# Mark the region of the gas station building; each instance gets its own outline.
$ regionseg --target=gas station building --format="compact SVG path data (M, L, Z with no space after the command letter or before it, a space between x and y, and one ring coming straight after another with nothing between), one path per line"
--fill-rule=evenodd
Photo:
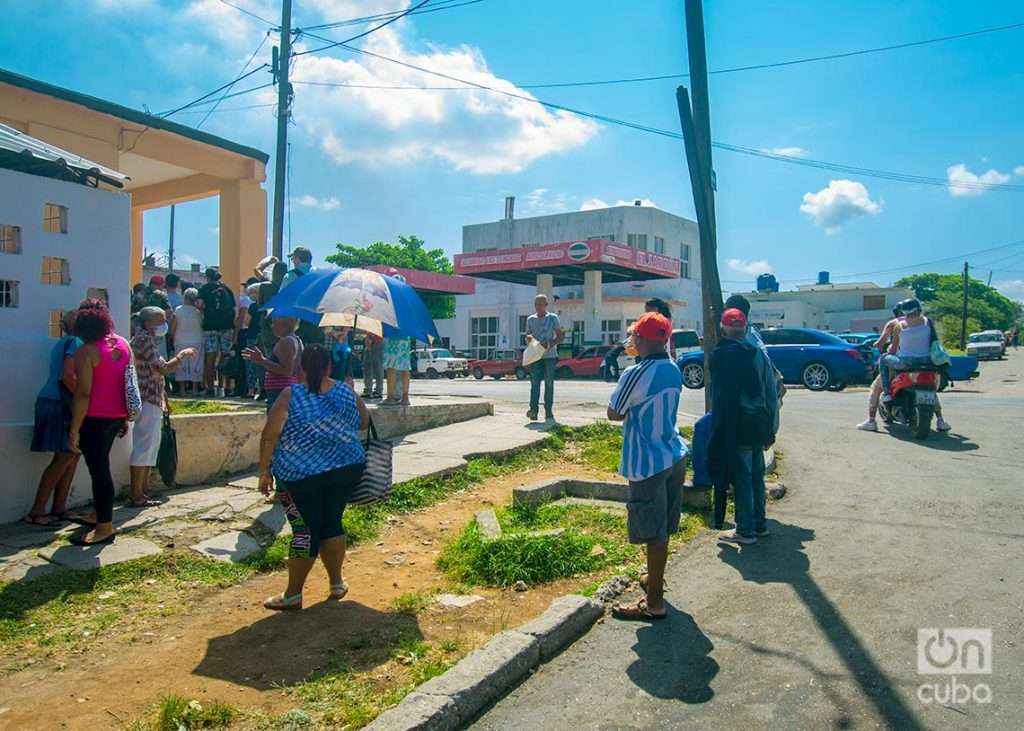
M534 312L533 299L538 292L549 296L549 310L559 315L569 343L579 347L622 340L629 325L642 314L645 300L657 296L668 301L673 311L673 325L678 328L701 329L697 223L649 206L622 206L521 219L513 217L514 199L507 200L504 220L463 227L463 252L454 256L455 273L477 278L476 293L457 297L455 319L437 322L440 334L455 348L468 351L480 358L494 351L522 346L527 317Z

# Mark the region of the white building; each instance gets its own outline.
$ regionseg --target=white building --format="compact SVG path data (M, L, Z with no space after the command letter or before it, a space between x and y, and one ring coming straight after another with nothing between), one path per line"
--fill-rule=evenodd
M121 334L129 332L130 199L127 194L91 186L98 180L87 171L99 171L99 185L124 180L122 175L0 124L0 353L0 463L4 468L4 491L0 499L0 523L16 519L29 507L41 473L51 455L30 453L36 394L46 381L51 350L59 337L61 316L88 296L106 298ZM74 503L81 503L91 498L90 484L83 460L74 481ZM114 454L118 479L127 478L127 440L119 440Z
M899 287L883 287L869 282L834 284L826 282L799 286L795 291L773 292L758 292L745 294L751 304L750 320L761 327L804 327L839 332L865 332L878 331L892 316L892 309L900 301L914 296L912 289Z
M591 313L594 332L586 341L612 342L623 338L629 325L643 313L645 300L655 296L667 300L673 309L673 324L678 328L701 329L701 291L697 223L653 207L634 205L517 219L512 216L512 201L508 203L504 221L463 226L463 255L481 252L516 250L566 242L614 242L615 248L625 253L644 252L645 257L661 259L678 268L678 277L641 279L637 281L606 281L612 278L607 272L596 298L599 311ZM533 300L545 275L525 264L517 268L529 285L478 277L476 294L457 296L455 319L437 322L439 332L453 347L481 354L494 349L513 348L522 345L527 316L533 312ZM578 283L551 287L555 300L550 308L560 316L563 326L578 346L584 343L587 292L582 270L577 273ZM460 271L457 256L456 271Z

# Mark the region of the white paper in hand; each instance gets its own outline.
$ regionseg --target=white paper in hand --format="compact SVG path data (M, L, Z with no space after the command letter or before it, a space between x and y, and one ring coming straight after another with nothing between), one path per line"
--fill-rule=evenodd
M528 366L541 359L544 355L546 349L539 340L534 339L527 344L523 352L522 363L524 367Z

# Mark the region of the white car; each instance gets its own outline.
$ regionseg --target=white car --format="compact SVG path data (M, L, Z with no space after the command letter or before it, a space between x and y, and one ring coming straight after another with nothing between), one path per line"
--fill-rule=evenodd
M413 373L418 376L424 376L431 379L435 379L443 375L450 379L454 379L457 376L469 377L468 359L454 356L449 350L442 348L426 348L414 350L413 357L415 365Z
M996 330L989 330L969 335L967 346L966 345L967 354L980 360L987 359L1002 359L1005 355L1005 344L1003 332Z

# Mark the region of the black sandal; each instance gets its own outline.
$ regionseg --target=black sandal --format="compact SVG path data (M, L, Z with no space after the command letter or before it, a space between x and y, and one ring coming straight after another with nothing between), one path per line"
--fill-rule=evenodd
M93 520L89 520L83 515L79 513L75 513L68 511L62 514L62 519L63 519L76 524L87 527L95 527L97 521Z
M57 528L62 526L64 522L60 517L52 514L33 515L29 513L22 520L23 523L36 527L45 528Z
M106 544L113 542L117 534L113 533L102 539L90 542L85 540L85 533L78 533L72 535L69 539L70 543L77 546L88 547Z

